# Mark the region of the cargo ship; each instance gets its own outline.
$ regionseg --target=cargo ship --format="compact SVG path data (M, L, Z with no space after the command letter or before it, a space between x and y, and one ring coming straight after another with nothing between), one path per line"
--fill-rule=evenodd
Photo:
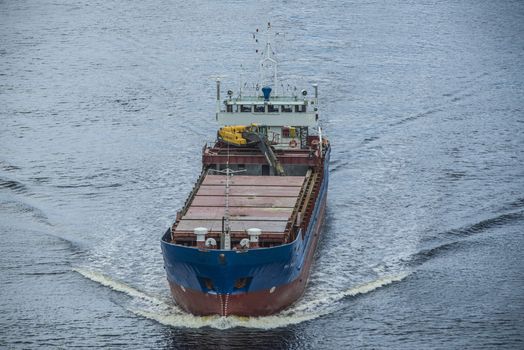
M319 126L318 85L313 85L312 98L308 97L308 91L294 88L277 94L277 66L268 36L260 67L272 66L273 80L256 86L253 93L227 91L225 99L221 99L221 81L217 78L216 109L216 120L219 127L216 140L202 148L202 170L182 209L177 212L175 221L160 239L167 278L173 298L182 309L196 315L217 315L262 316L277 313L297 301L305 290L318 243L325 214L329 175L330 144Z

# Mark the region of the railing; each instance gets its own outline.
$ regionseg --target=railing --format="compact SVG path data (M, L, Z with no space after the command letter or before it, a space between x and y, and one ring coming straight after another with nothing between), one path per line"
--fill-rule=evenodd
M286 227L286 231L289 232L291 242L295 239L299 226L298 219L299 213L301 216L300 220L304 220L302 209L303 209L306 195L310 186L312 175L312 171L313 170L309 169L306 175L305 183L301 189L291 216Z

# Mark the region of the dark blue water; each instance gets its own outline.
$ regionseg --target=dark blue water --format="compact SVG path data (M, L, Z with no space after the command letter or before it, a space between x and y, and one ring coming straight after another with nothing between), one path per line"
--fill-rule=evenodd
M524 347L524 3L520 1L327 1L315 2L283 1L127 2L78 0L74 1L0 1L0 347L5 348L58 348L81 347L142 348L253 348L300 349L373 348L512 349ZM251 33L269 20L280 33L277 48L282 78L301 87L319 83L322 124L333 145L327 220L306 295L286 312L266 318L193 317L180 311L170 299L158 240L184 202L199 172L201 146L214 138L214 76L223 75L224 88L238 89L239 81L253 74L256 64Z

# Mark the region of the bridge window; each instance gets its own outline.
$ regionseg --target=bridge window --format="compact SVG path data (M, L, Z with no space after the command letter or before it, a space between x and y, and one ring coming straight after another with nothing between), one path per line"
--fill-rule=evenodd
M268 112L271 113L278 112L278 105L268 105Z
M265 106L263 105L255 105L255 109L254 112L259 113L264 113L265 111Z
M251 112L251 105L240 105L240 112Z
M288 105L282 105L282 112L289 113L293 111L292 108L292 106Z
M306 105L296 105L295 108L295 112L302 113L302 112L306 112Z

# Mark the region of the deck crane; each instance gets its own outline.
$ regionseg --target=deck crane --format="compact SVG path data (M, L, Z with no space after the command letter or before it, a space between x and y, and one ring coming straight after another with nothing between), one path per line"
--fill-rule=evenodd
M284 176L285 172L283 167L276 156L270 143L266 135L260 132L258 127L255 123L249 126L230 126L222 127L218 132L218 139L230 145L238 147L243 147L254 146L258 148L266 158L268 164L274 168L277 175Z

